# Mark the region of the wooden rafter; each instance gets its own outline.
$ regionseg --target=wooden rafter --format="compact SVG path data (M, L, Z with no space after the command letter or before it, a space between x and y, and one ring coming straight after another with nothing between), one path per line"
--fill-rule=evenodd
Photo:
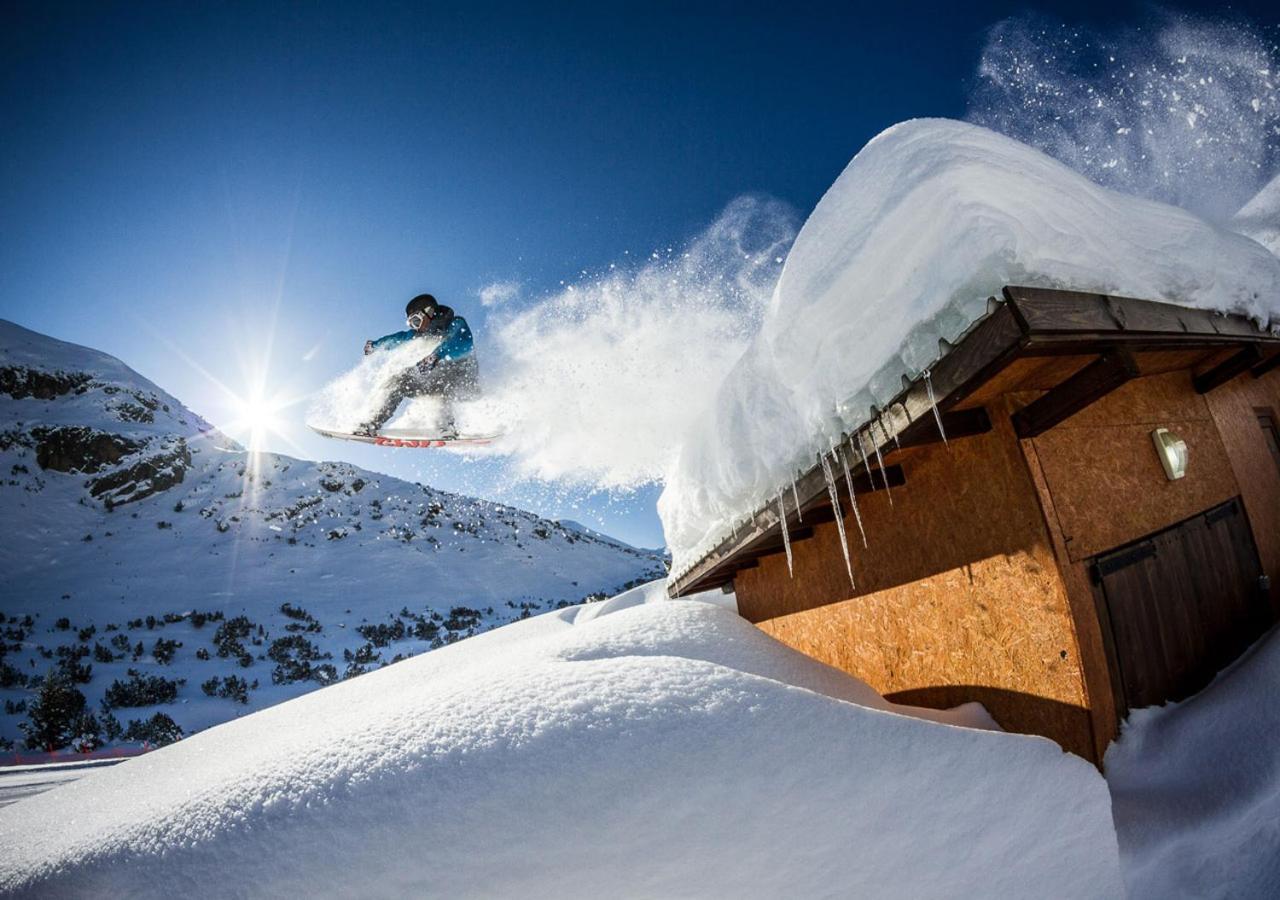
M985 407L950 411L940 414L946 441L988 433L992 428L992 424ZM936 419L929 415L920 421L918 429L910 429L901 435L894 449L904 449L943 441L944 435L939 432Z
M1139 368L1132 354L1122 346L1106 351L1094 361L1024 408L1013 414L1012 418L1015 432L1022 439L1034 438L1100 399L1120 386L1138 376Z
M1276 369L1280 364L1280 352L1276 352L1262 361L1251 369L1251 375L1256 378Z
M1263 361L1263 352L1258 344L1248 344L1237 353L1193 379L1193 386L1197 393L1205 394L1252 369Z

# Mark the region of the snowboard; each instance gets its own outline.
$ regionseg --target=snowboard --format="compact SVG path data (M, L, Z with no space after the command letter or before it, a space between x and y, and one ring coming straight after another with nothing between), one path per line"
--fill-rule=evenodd
M441 448L453 446L485 446L501 435L496 434L482 435L459 435L455 437L443 437L397 429L388 429L371 436L323 429L310 425L314 431L325 437L373 444L379 446L409 448Z

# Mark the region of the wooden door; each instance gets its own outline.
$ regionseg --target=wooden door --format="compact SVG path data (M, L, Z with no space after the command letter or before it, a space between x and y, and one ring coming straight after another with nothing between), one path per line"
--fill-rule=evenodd
M1235 659L1272 624L1272 614L1253 537L1239 500L1235 499L1141 540L1093 558L1092 570L1100 615L1112 659L1112 674L1121 711L1185 699L1207 685L1215 674Z

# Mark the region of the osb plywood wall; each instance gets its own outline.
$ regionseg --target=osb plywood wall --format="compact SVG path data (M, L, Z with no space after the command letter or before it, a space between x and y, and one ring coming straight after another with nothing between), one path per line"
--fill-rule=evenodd
M849 588L835 523L816 527L814 537L794 546L794 577L789 577L784 555L765 558L759 568L740 572L734 581L741 613L786 644L859 677L896 701L939 707L977 699L1009 730L1046 735L1087 758L1097 759L1075 629L1036 493L1004 410L992 410L994 429L991 434L895 453L907 472L907 485L893 491L893 506L884 491L858 497L871 548L863 550L852 515L846 517L858 590Z
M1264 570L1272 579L1272 603L1280 610L1280 470L1268 447L1258 419L1258 410L1269 410L1275 422L1280 414L1280 370L1273 370L1258 379L1248 374L1236 378L1207 395L1208 404L1237 477Z
M1021 443L1037 487L1072 607L1077 612L1078 632L1091 693L1094 731L1100 754L1116 733L1116 704L1098 619L1087 612L1097 606L1089 571L1089 558L1182 521L1237 495L1242 487L1207 398L1193 391L1191 370L1183 370L1136 379L1034 439ZM1165 426L1187 442L1189 463L1185 478L1169 482L1151 441L1151 431ZM1251 418L1258 450L1266 453L1255 417ZM1016 405L1023 405L1040 395L1009 395ZM1245 438L1238 410L1231 413L1234 427Z
M1193 391L1189 370L1133 380L1031 441L1052 498L1053 513L1070 561L1078 562L1179 522L1236 495L1239 491L1227 452L1205 398ZM1185 478L1170 482L1164 474L1150 434L1160 426L1167 427L1188 444L1189 464ZM1011 395L1020 405L1034 400L1037 394Z

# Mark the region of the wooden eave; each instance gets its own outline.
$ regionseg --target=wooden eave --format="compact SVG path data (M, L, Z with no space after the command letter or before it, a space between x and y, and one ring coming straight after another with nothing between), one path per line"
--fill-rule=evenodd
M1078 411L1133 374L1132 355L1202 350L1210 359L1211 368L1197 376L1197 389L1209 390L1249 371L1255 378L1275 368L1280 357L1280 335L1261 329L1245 316L1220 314L1153 301L1082 292L1006 286L1000 299L990 299L988 314L978 322L926 372L904 384L903 390L882 410L873 410L872 420L836 445L847 461L857 494L903 483L907 477L900 466L886 466L887 474L878 470L874 450L879 447L882 456L899 449L940 440L930 390L936 399L948 441L990 430L983 407L959 408L964 401L1018 360L1036 357L1080 357L1080 369L1043 388L1050 391L1020 426L1030 435ZM739 570L756 567L758 559L784 550L780 522L784 514L793 542L811 535L811 526L834 518L823 469L818 460L796 479L794 494L789 484L780 486L782 512L776 500L755 511L749 524L738 529L668 585L670 595L679 596L728 584ZM840 465L832 465L843 511L848 511L848 488ZM865 448L871 471L862 462Z

